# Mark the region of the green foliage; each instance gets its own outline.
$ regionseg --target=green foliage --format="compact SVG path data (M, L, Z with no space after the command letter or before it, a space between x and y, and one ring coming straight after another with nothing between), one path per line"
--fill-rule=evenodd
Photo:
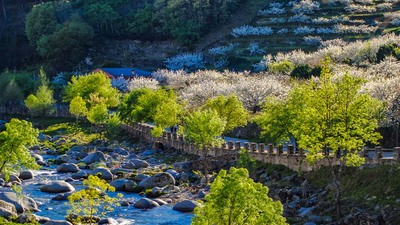
M0 217L0 224L5 225L40 225L39 222L36 221L36 222L21 223L17 222L9 221L2 217Z
M240 155L237 164L239 168L246 168L249 172L250 174L254 174L255 171L256 173L257 165L256 161L252 158L251 158L249 153L246 149L242 148L240 151Z
M112 138L116 138L120 132L121 130L120 124L121 124L120 118L118 113L113 113L108 116L107 123L106 122L107 135L111 137Z
M32 46L37 46L38 42L42 41L46 36L50 35L56 30L57 24L57 20L55 6L53 2L48 2L46 3L42 3L34 6L31 11L27 14L26 21L26 35L28 39Z
M184 129L185 137L190 141L197 145L200 149L204 147L207 148L213 146L219 146L222 142L221 136L225 128L226 122L219 117L218 113L214 110L208 110L196 111L188 115L185 119L185 124Z
M359 92L364 81L346 74L339 78L334 79L329 67L329 61L323 62L321 76L319 82L310 81L304 84L294 87L289 94L288 98L282 101L276 100L267 102L265 109L259 120L259 125L262 127L264 135L269 135L270 139L283 140L289 136L293 136L296 140L299 147L308 150L307 159L311 164L328 155L320 153L330 150L336 155L342 155L339 159L346 164L351 166L363 164L363 159L358 153L366 143L376 143L380 136L376 130L378 127L378 121L377 116L382 106L381 102L367 95Z
M25 71L16 72L8 70L6 70L0 74L0 102L6 102L6 100L20 103L18 102L30 94L33 90L37 88L38 82L34 80L32 74ZM8 98L7 96L11 97L13 96L17 97L16 99L12 98Z
M114 33L115 31L115 24L117 21L119 16L117 12L107 3L95 3L93 4L87 5L84 10L84 15L86 19L92 26L93 27L95 27L98 32L109 33Z
M308 79L312 77L313 76L319 77L320 75L321 70L320 67L316 67L312 68L307 64L300 64L302 65L298 65L291 71L290 76L294 78L299 78Z
M94 32L92 28L86 23L77 19L65 22L62 27L50 35L44 36L37 42L37 50L40 55L45 58L49 60L54 64L56 64L62 68L66 68L70 66L74 66L85 58L87 54L87 50L91 45L92 41L94 37Z
M34 159L30 154L28 147L33 145L37 143L38 131L32 127L32 124L26 121L20 120L13 118L10 122L6 124L6 130L0 133L0 173L8 175L12 172L18 171L24 168L31 168L35 169L39 168Z
M77 120L76 121L78 124L78 118L81 117L86 116L88 109L87 109L85 100L80 96L75 96L70 102L69 108L69 112L75 116Z
M233 94L229 96L219 96L214 98L208 99L203 108L207 109L211 109L216 111L221 119L227 122L226 123L224 132L230 131L236 127L246 125L249 115L247 111L244 107L242 103L237 97L237 96Z
M382 61L388 56L393 56L398 58L396 59L400 59L400 57L399 50L400 50L398 45L393 43L392 44L388 44L384 45L379 48L377 54L376 52L377 62L381 62Z
M285 61L279 62L273 62L268 64L268 70L273 73L276 73L289 74L295 69L295 65L291 62L286 60Z
M87 186L85 189L75 192L68 197L69 203L71 208L67 213L78 215L76 222L80 223L84 217L88 217L90 224L94 221L94 216L104 216L108 212L113 211L115 206L118 199L110 197L107 195L106 191L114 192L116 189L105 181L94 175L90 175L87 179L83 181L83 184ZM117 197L122 197L121 193Z
M125 96L119 108L123 120L130 123L135 122L147 122L156 124L156 128L154 129L152 134L157 137L161 135L163 130L166 128L180 123L180 116L183 111L183 107L178 103L178 99L175 93L171 90L160 89L154 90L146 88L133 90Z
M271 224L280 225L287 224L284 217L282 216L283 210L282 204L278 201L274 202L271 198L267 196L269 189L260 183L256 183L250 178L246 169L237 169L233 167L228 171L221 170L211 187L210 194L206 196L206 202L204 206L195 208L195 217L193 218L192 225L214 224L223 225L229 225L245 224L249 225L258 224Z
M40 115L43 117L47 114L54 112L54 107L55 101L53 97L53 91L49 88L47 84L42 84L39 88L35 95L31 94L27 98L24 102L26 106L32 113Z
M93 105L87 113L87 117L88 121L92 123L92 124L101 125L106 123L107 121L108 115L108 111L107 107L105 103L101 103L99 104Z
M111 80L102 72L95 72L87 75L81 76L76 76L72 77L71 82L68 82L68 85L65 89L65 94L63 99L65 102L69 102L78 95L83 98L89 106L90 109L92 103L91 98L97 97L103 100L107 107L114 107L118 106L119 102L120 94L117 89L113 88L111 84Z
M138 10L134 15L132 22L129 23L129 29L132 34L139 37L151 38L155 31L153 22L154 10L152 6L148 5L142 9Z

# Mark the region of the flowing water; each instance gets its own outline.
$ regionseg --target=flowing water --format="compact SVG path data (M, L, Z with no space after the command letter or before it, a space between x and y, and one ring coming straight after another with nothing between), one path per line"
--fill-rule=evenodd
M116 219L120 224L127 225L133 224L138 225L189 225L193 216L193 213L183 213L173 210L171 205L166 205L147 210L136 209L131 205L129 206L117 206L113 212L106 214L108 218ZM24 181L22 186L23 190L23 195L33 198L38 204L40 212L34 213L38 215L48 217L55 220L64 220L69 208L67 201L57 201L51 200L56 194L41 192L39 189L42 184L48 181L63 180L69 177L69 174L59 174L52 170L48 171L34 171L35 175L35 179ZM122 192L116 192L108 194L115 197L117 193L121 193L124 195L123 200L131 202L135 202L141 198L138 194ZM70 183L78 190L83 189L82 182L78 181ZM10 188L5 188L1 187L0 191L10 191Z

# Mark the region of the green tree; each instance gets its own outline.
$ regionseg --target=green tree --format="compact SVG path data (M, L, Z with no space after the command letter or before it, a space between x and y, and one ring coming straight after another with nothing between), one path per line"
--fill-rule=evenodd
M175 125L180 123L180 116L183 111L183 107L178 103L178 99L175 93L171 90L159 89L155 90L147 88L134 90L125 96L120 108L122 119L129 122L142 122L155 123L156 125L152 133L154 136L159 137L165 128Z
M75 220L75 222L88 224L96 224L94 217L97 216L103 216L110 212L114 210L114 206L116 206L117 198L112 198L107 195L106 191L114 192L116 189L105 181L94 175L90 175L87 179L83 181L83 184L87 186L85 189L75 192L68 197L69 203L72 208L68 211L69 215L74 214L78 216ZM117 197L123 197L120 193Z
M87 113L87 117L88 121L100 127L101 128L103 128L103 126L107 121L108 115L108 111L107 106L103 103L98 103L100 104L93 105ZM101 134L100 132L100 136L101 138Z
M111 80L102 72L95 72L87 75L81 76L76 76L72 77L71 82L69 82L65 89L64 96L63 100L66 102L70 102L74 97L79 96L83 98L88 104L91 109L91 105L90 100L94 93L100 98L104 99L105 103L107 107L115 107L119 105L120 99L120 94L117 89L113 88L111 84Z
M196 145L199 149L203 149L204 163L206 182L207 184L208 166L207 160L209 148L220 145L224 142L221 136L225 128L225 121L219 117L218 113L214 110L208 110L196 111L190 114L185 118L185 122L184 129L185 138Z
M42 3L34 6L31 11L27 14L26 19L26 27L25 29L27 37L32 46L36 47L38 42L40 39L52 34L56 30L57 24L56 10L53 2L48 2L46 3Z
M243 168L239 169L232 167L229 171L221 170L213 183L211 187L210 194L206 196L206 205L195 208L195 217L193 218L192 225L216 224L221 225L251 225L260 224L283 225L287 224L285 219L282 215L283 211L283 205L278 201L273 201L267 194L269 189L260 183L255 183L249 176L247 170Z
M75 96L70 102L69 108L69 112L74 115L75 115L76 119L76 123L78 126L78 123L79 117L83 117L87 115L88 109L87 109L85 100L80 96Z
M220 118L226 121L224 132L230 131L236 127L242 126L247 124L247 120L249 115L247 111L244 107L242 103L237 97L237 96L233 94L229 96L219 96L214 98L208 99L203 108L215 110L218 114Z
M44 126L43 121L44 123L44 117L48 114L54 112L54 108L55 100L53 97L53 91L49 88L45 73L44 72L42 68L40 71L41 83L43 83L39 87L36 93L34 94L29 95L24 102L27 108L34 114L40 115L40 116L42 120L42 127Z
M87 49L91 46L94 35L94 31L87 23L83 22L78 19L75 19L70 21L65 22L62 27L54 32L50 35L44 36L37 41L37 50L40 55L60 67L63 68L74 66L84 59L87 55Z
M382 103L369 95L360 92L362 84L366 81L346 74L339 78L334 78L329 66L329 60L325 60L323 64L319 82L312 81L296 87L289 93L289 96L285 103L277 101L271 110L267 106L261 117L261 121L260 125L265 133L271 132L277 134L275 137L282 140L286 134L291 134L296 140L299 147L308 150L306 158L308 162L312 164L325 157L331 165L334 181L337 187L336 198L336 206L338 219L341 217L340 197L341 193L340 184L341 171L343 166L359 166L364 162L364 158L359 155L359 152L366 143L377 143L381 135L376 130L378 127L378 114L382 107ZM283 127L276 127L273 123L277 124L277 120L285 120L286 117L287 120ZM332 164L332 157L336 157L339 163L338 167ZM270 120L273 125L266 125Z
M0 133L0 173L8 175L12 172L18 171L24 168L30 168L35 169L39 168L34 159L30 154L28 147L33 145L37 143L38 131L32 127L32 124L26 121L20 120L13 118L10 122L5 125L6 127L5 131Z
M273 73L281 73L289 75L295 68L295 66L292 62L285 60L286 61L278 62L273 62L268 64L268 70Z
M112 33L116 32L115 27L115 23L118 19L119 16L117 12L107 3L102 2L104 3L97 3L91 4L85 7L84 15L88 22L100 32L108 32L112 34Z

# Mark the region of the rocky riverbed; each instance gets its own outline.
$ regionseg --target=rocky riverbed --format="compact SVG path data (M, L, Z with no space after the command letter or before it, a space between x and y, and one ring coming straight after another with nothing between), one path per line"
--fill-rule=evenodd
M114 198L119 193L125 195L119 200L119 206L105 217L101 218L98 224L158 224L183 225L190 224L193 216L192 211L209 192L209 187L204 184L204 178L194 171L201 170L201 159L172 150L155 149L148 145L125 142L119 143L113 143L97 140L85 145L75 145L64 152L56 148L65 142L63 136L54 136L40 135L41 143L31 148L32 155L42 168L36 171L27 170L12 176L7 182L0 178L0 216L8 218L17 217L20 222L35 220L43 224L70 224L65 220L69 207L67 198L72 192L84 189L83 180L90 175L98 175L115 187L116 191L108 194ZM340 222L336 221L332 213L336 210L331 197L336 188L335 184L330 184L322 188L316 188L310 184L306 176L300 176L296 173L283 168L275 167L271 169L261 167L256 170L253 175L256 181L260 182L269 187L271 197L282 202L284 209L284 215L290 224L314 225L321 224L397 224L396 209L390 205L385 207L377 206L372 210L360 208L356 205L348 204L344 207L344 217ZM220 162L216 160L211 160L210 168L218 169L234 165L234 162ZM14 192L12 188L13 184L22 187L22 195ZM375 197L367 196L366 202ZM53 148L44 146L57 146Z
M31 148L32 156L36 158L37 163L43 167L37 171L27 170L11 176L9 180L0 179L0 216L8 218L19 216L21 222L29 220L26 215L34 216L40 223L51 224L51 221L65 221L69 207L67 197L74 192L84 188L82 181L90 175L98 175L116 188L116 192L107 193L111 196L116 196L118 192L124 195L119 201L119 205L105 219L98 224L190 224L193 210L198 204L197 199L203 199L208 190L200 184L200 177L192 173L191 163L185 162L178 162L173 165L167 165L160 156L161 150L155 150L148 146L132 144L126 142L119 144L97 140L87 145L75 145L63 154L55 148L47 148L42 144ZM52 137L41 134L40 139L45 142L63 143L63 136ZM22 188L22 196L12 190L14 183ZM173 157L178 152L170 152L168 157ZM195 181L196 185L189 185L190 181Z

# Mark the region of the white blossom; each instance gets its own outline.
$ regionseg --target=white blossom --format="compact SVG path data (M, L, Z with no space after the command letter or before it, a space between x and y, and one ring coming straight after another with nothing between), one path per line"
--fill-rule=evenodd
M243 25L243 26L236 28L233 29L231 33L233 37L248 36L267 36L272 34L273 32L273 30L269 27L255 27L247 25Z
M131 91L137 89L143 88L158 89L159 85L159 82L156 80L152 78L138 77L134 77L136 78L133 78L129 81L128 88Z
M306 14L311 14L315 12L313 11L318 11L320 8L320 3L316 1L308 0L302 0L298 3L294 4L292 9L292 13L297 14L303 13Z
M315 28L312 28L311 26L311 28L307 26L302 26L304 27L299 27L295 29L294 29L293 33L297 35L310 34L314 32L315 30Z
M261 49L258 43L257 43L254 42L250 43L248 48L246 49L249 50L250 54L250 55L261 54L265 53L265 50Z
M314 46L318 46L320 45L322 41L321 37L317 36L308 36L303 38L306 44L309 45Z
M123 92L127 92L129 89L128 90L129 83L128 81L121 76L122 77L113 78L111 79L111 83L113 87Z
M171 70L179 70L183 69L185 70L192 71L197 69L201 69L205 67L205 63L203 60L203 55L199 53L183 53L167 59L165 62L167 68Z

